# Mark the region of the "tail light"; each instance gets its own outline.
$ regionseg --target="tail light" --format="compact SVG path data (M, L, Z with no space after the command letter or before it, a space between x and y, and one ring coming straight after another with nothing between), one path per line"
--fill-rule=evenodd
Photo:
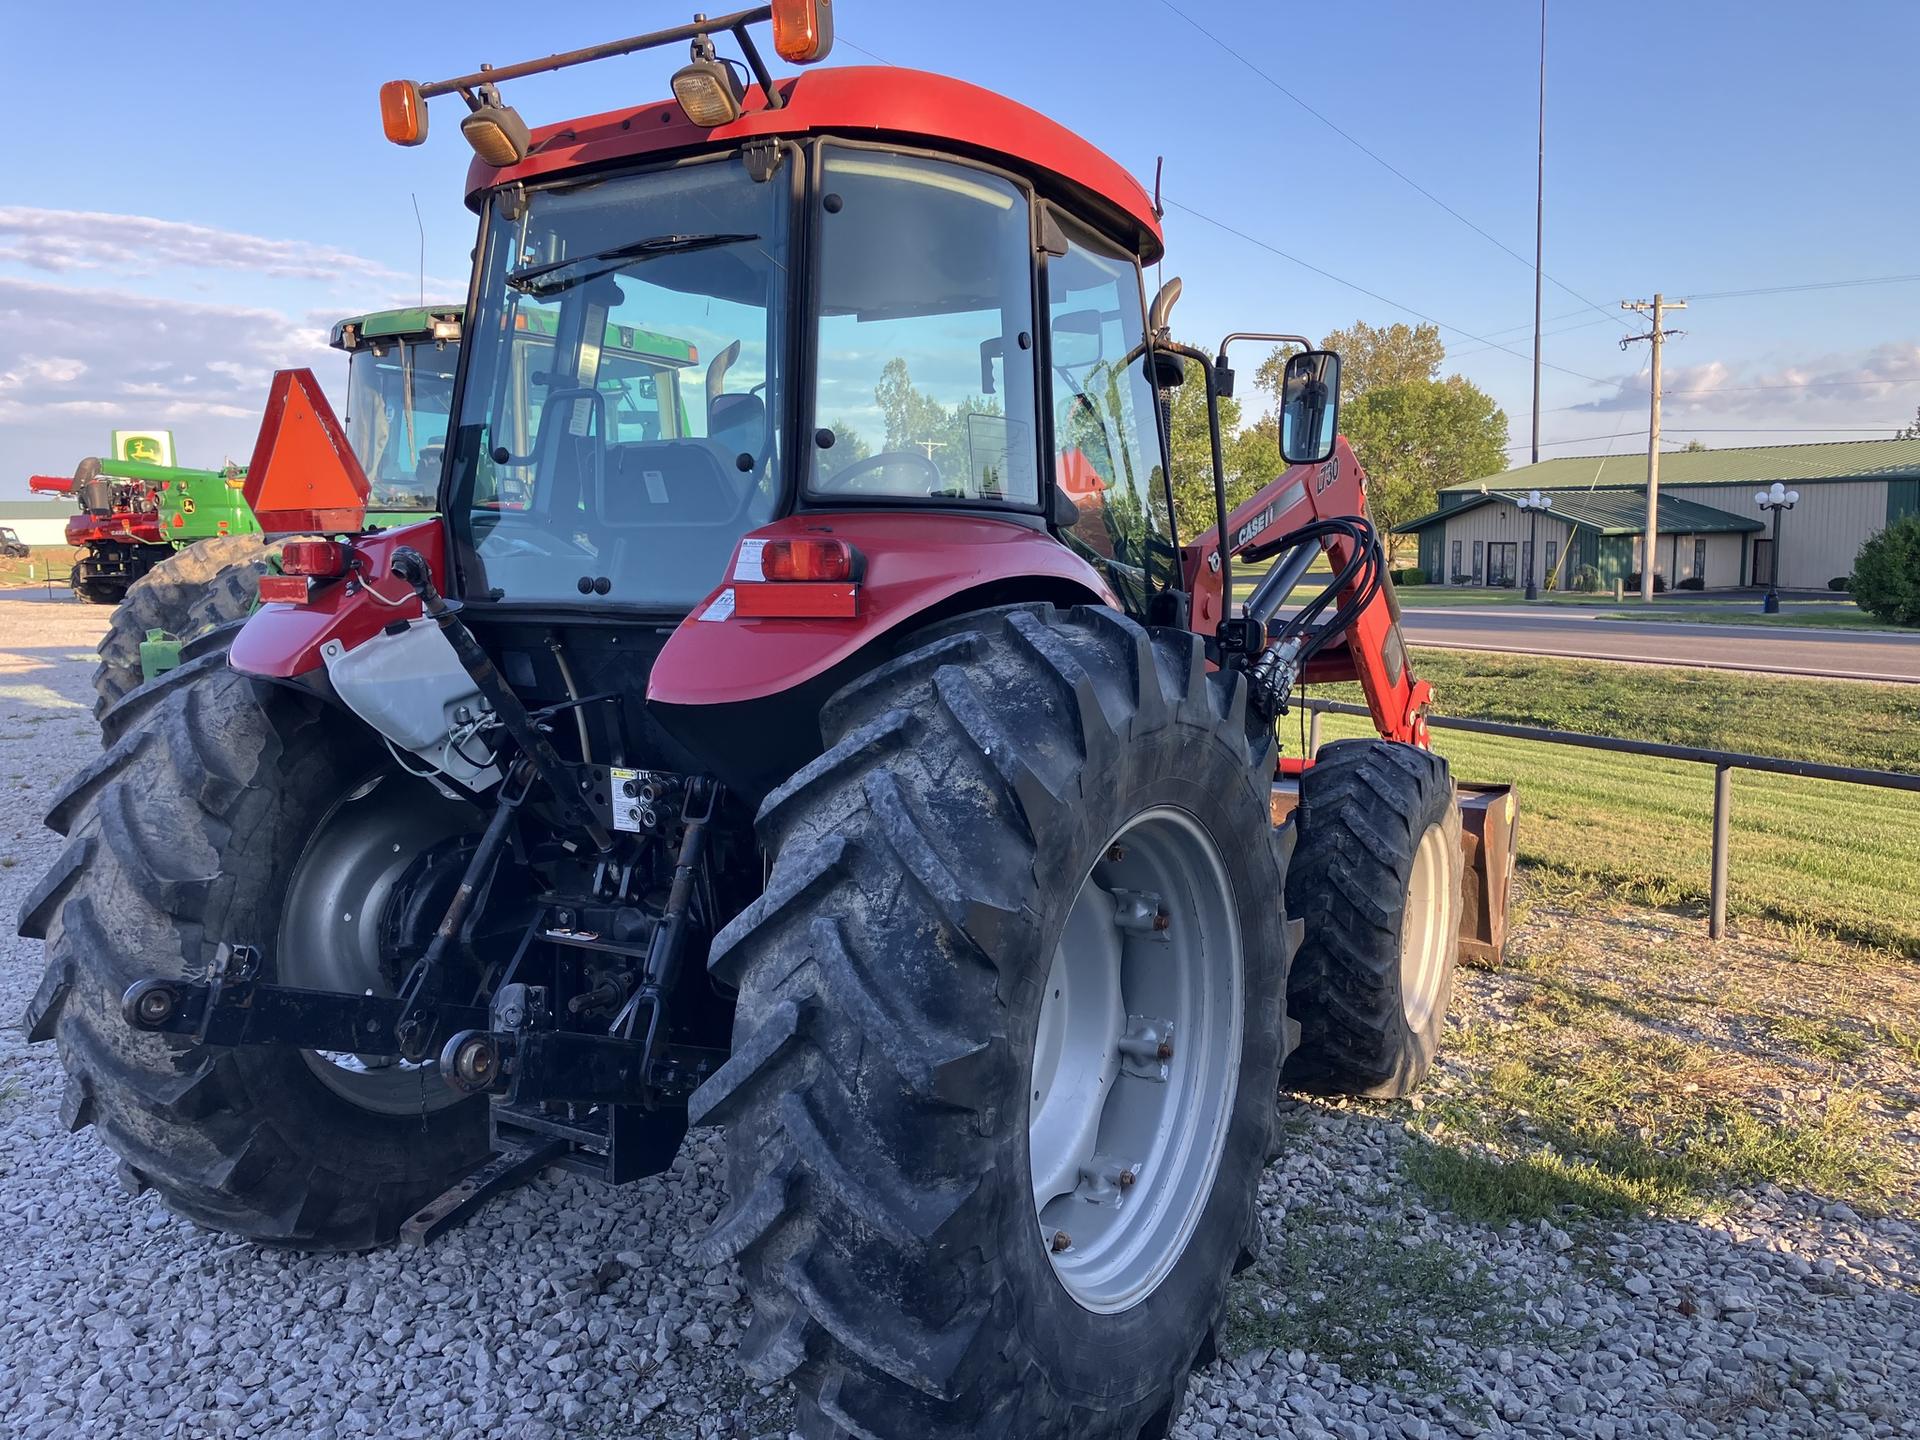
M350 571L353 555L351 547L341 542L332 540L297 540L285 542L281 552L280 569L283 575L330 579L342 578Z
M855 551L846 541L836 539L800 538L767 541L761 551L760 564L764 580L779 582L846 581L853 578Z
M826 537L799 537L768 540L742 540L733 572L733 613L743 618L854 618L858 613L862 557L847 541Z

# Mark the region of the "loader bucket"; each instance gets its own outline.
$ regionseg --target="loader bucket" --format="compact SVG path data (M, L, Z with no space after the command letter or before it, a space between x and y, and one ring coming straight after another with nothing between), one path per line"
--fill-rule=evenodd
M1517 798L1512 785L1463 784L1456 786L1462 823L1463 890L1459 957L1492 966L1502 963L1516 856ZM1299 802L1299 783L1296 776L1279 776L1271 787L1270 811L1273 824L1282 825Z

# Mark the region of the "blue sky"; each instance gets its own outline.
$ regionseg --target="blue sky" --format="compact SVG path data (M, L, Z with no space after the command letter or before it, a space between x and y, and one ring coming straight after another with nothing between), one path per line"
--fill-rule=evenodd
M671 3L543 9L519 4L195 5L191 11L109 0L86 7L11 7L0 62L0 104L20 136L0 217L0 495L21 495L28 471L67 472L116 425L170 425L187 463L247 454L273 366L312 362L333 385L341 367L323 348L330 319L418 294L417 196L425 227L429 300L462 294L474 222L459 198L468 155L451 110L437 105L429 144L406 152L380 138L376 85L399 74L427 79L614 37L691 15ZM1442 320L1450 361L1505 407L1522 461L1530 407L1531 267L1532 237L1538 7L1526 0L1298 7L1239 0L1115 0L1095 6L983 0L957 6L838 0L839 64L889 63L943 71L1012 95L1082 132L1150 184L1156 155L1166 156L1168 273L1186 280L1177 329L1203 344L1234 328L1321 332L1357 320ZM1920 201L1911 143L1920 130L1920 7L1909 3L1550 3L1546 271L1572 290L1547 285L1543 432L1546 456L1644 448L1645 346L1623 353L1617 301L1661 289L1673 296L1920 273ZM1920 406L1920 282L1696 300L1668 354L1668 437L1725 445L1883 436ZM661 97L680 54L663 51L512 84L508 96L534 124Z

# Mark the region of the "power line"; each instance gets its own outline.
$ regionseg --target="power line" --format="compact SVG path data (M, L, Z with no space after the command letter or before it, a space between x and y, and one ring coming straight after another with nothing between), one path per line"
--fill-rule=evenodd
M1361 152L1464 225L1530 269L1536 269L1535 262L1510 247L1450 205L1340 126L1168 0L1159 0L1163 6L1276 90ZM1631 328L1624 320L1542 270L1544 277L1570 296L1627 328Z
M1894 275L1790 284L1744 289L1693 293L1690 298L1701 300L1737 298L1888 284L1920 282L1920 274L1900 274Z
M837 37L837 43L845 45L852 49L884 66L895 68L892 62L851 40L842 34Z
M1169 197L1163 197L1166 204L1340 285L1440 328L1452 331L1489 347L1530 362L1531 356L1489 339L1485 336L1438 319L1426 313L1338 275ZM1581 373L1553 363L1542 361L1546 367L1597 385L1608 386L1618 383Z

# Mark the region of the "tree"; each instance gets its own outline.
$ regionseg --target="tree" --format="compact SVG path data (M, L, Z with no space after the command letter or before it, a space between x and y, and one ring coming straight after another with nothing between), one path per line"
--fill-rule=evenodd
M1401 323L1379 328L1358 320L1351 326L1328 333L1319 347L1341 354L1341 403L1350 403L1372 390L1413 381L1438 379L1446 351L1437 326L1426 323L1411 327ZM1285 360L1293 347L1281 347L1272 351L1256 372L1256 382L1277 404Z
M1175 520L1182 543L1215 525L1216 516L1212 486L1212 456L1208 425L1204 379L1194 362L1187 362L1185 383L1171 393L1170 434ZM1282 472L1284 468L1271 423L1242 427L1242 408L1237 400L1223 398L1219 403L1227 502L1229 511Z
M1704 452L1708 449L1707 445L1696 438L1688 441L1680 453L1699 453Z
M1375 387L1341 409L1341 426L1369 480L1369 508L1393 560L1409 537L1392 535L1392 527L1435 509L1440 487L1489 475L1503 469L1509 430L1507 416L1484 391L1456 374L1443 381L1423 378Z
M1920 515L1909 515L1869 537L1856 556L1850 587L1851 595L1864 611L1885 622L1903 626L1920 626Z
M1917 408L1914 422L1910 425L1897 430L1894 439L1920 439L1920 408Z

